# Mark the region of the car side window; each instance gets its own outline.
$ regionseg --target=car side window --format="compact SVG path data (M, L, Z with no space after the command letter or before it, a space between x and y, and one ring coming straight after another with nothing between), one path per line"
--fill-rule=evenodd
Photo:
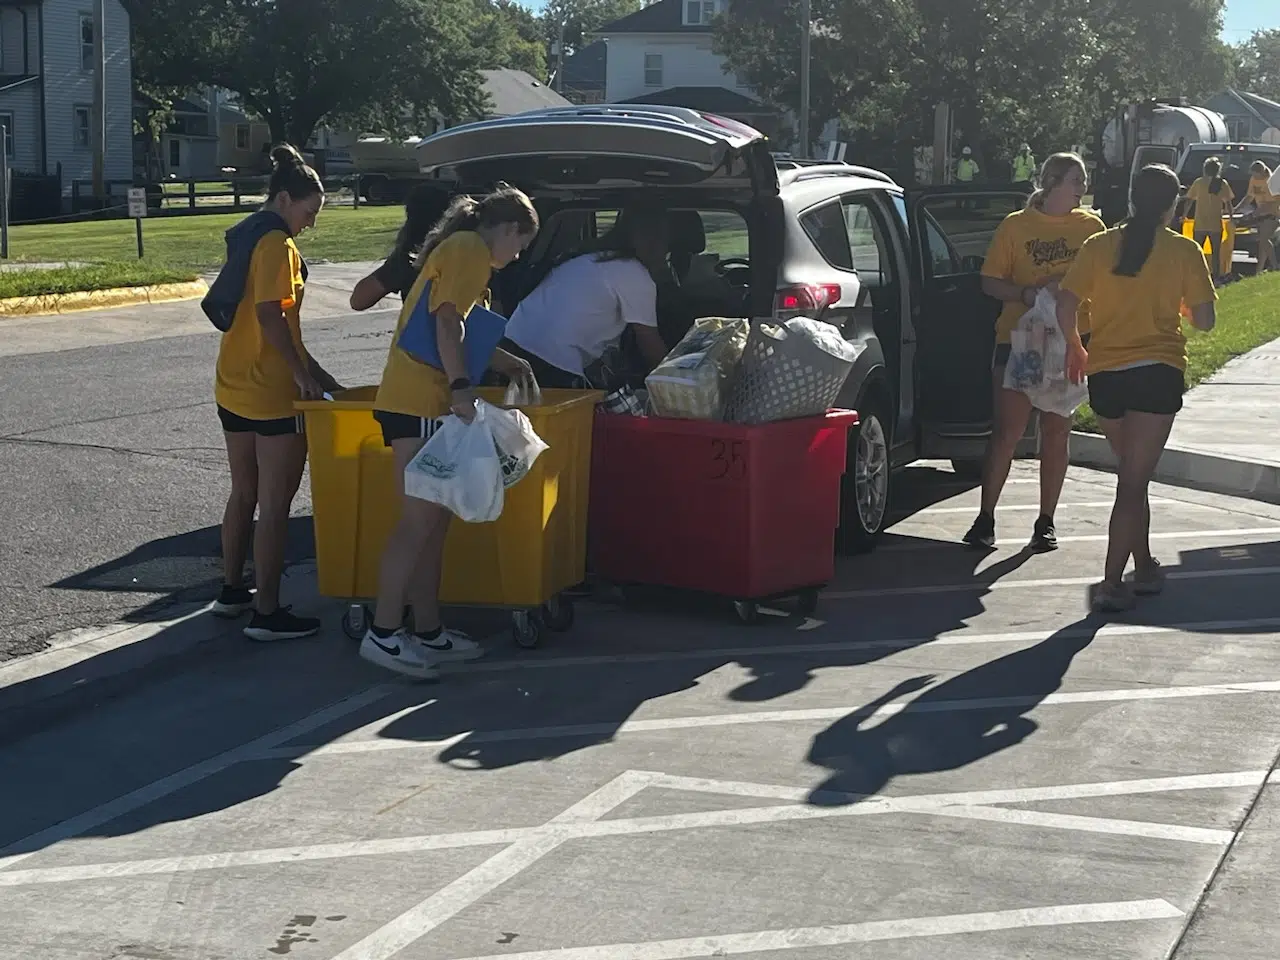
M872 200L866 196L845 197L842 202L845 217L846 229L854 267L858 272L864 283L883 286L892 282L892 261L880 221L871 207Z
M932 216L926 213L926 234L930 261L932 265L931 272L933 276L956 274L960 272L959 265L956 261L943 233Z
M985 195L954 194L924 197L918 215L921 219L924 235L926 265L934 277L979 273L995 232L1007 216L1025 206L1026 198L1020 192L994 193Z
M823 256L831 265L841 269L852 270L854 265L843 209L839 201L833 201L806 213L799 219L807 234Z

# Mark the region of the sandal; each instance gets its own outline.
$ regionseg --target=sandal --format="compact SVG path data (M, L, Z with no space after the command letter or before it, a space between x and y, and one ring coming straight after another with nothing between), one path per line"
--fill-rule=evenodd
M1135 595L1141 597L1155 596L1161 594L1165 588L1166 575L1159 561L1153 558L1151 564L1135 569L1132 580L1132 590Z
M1133 609L1137 605L1133 590L1126 584L1111 585L1104 582L1096 585L1092 590L1091 604L1094 610L1101 613L1122 613Z

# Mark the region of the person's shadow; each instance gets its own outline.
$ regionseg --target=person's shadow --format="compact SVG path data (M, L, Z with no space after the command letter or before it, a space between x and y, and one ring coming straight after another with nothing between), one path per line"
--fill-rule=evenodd
M956 770L1023 742L1039 728L1028 714L1059 688L1076 655L1088 647L1106 620L1090 617L1062 629L1036 645L984 663L933 688L933 675L909 679L842 719L814 738L807 760L831 771L827 779L810 793L809 803L822 806L845 805L880 793L896 776ZM874 726L866 726L898 698L920 691L925 691Z

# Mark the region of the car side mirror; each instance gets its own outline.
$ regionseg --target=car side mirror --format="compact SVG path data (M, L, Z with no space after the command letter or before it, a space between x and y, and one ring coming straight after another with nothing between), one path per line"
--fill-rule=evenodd
M966 255L961 260L962 271L966 273L980 273L986 258L982 256L976 255Z

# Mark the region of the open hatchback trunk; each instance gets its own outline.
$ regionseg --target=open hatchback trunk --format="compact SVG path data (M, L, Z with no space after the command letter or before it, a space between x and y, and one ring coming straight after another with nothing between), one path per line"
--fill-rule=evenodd
M775 196L778 192L777 175L766 137L757 130L732 120L677 107L601 105L550 109L450 128L422 141L416 151L420 172L472 187L503 179L533 190L565 190L639 186L712 186L722 188L748 188L757 196Z

